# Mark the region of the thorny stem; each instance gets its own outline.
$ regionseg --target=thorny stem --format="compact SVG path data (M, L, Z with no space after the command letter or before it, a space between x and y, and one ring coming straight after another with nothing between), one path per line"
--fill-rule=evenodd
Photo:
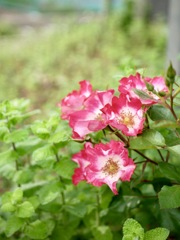
M167 150L166 161L167 162L168 162L170 154L169 150L168 152Z
M160 156L162 161L165 161L160 150L158 148L157 150Z
M134 149L131 149L136 152L140 155L145 158L147 162L150 162L156 165L159 165L157 163L148 157L143 154L143 153L138 150Z

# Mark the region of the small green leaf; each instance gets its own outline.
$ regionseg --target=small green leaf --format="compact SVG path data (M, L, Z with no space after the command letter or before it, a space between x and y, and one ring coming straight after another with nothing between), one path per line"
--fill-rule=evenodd
M47 204L51 202L59 196L60 192L60 184L58 183L50 183L42 187L38 193L39 197L39 200L42 205L43 205Z
M7 221L6 226L5 233L7 237L10 237L11 236L22 227L24 223L23 219L21 219L15 216L11 216Z
M141 99L148 100L154 100L154 98L153 98L148 94L145 92L141 90L137 89L134 88L133 90L135 94L139 96Z
M165 228L156 228L151 230L150 230L145 233L145 237L144 240L166 240L169 234L169 230Z
M16 216L20 218L27 218L31 217L34 213L34 208L32 204L30 202L27 201L23 202L24 203L18 205L16 211Z
M8 202L6 203L1 206L1 210L4 212L12 212L16 210L16 208L12 203Z
M48 145L44 145L46 146L39 148L33 152L32 159L32 164L35 165L37 164L40 165L44 162L48 160L50 158L54 158L55 160L55 156L52 146Z
M12 193L12 195L11 200L13 204L15 204L22 201L23 196L23 192L22 189L18 188Z
M0 140L3 141L4 141L4 138L7 137L5 136L9 134L9 129L5 126L0 126Z
M72 214L78 217L83 218L85 215L87 211L87 207L86 204L82 203L76 203L78 204L70 205L66 205L65 207L66 211L67 211Z
M0 233L3 233L5 231L6 225L6 221L2 218L0 216Z
M47 128L45 123L40 121L38 121L34 123L31 127L32 132L37 136L42 139L48 139L50 135L50 132Z
M144 229L142 227L136 220L130 218L126 220L123 226L123 239L121 240L126 240L131 238L133 240L144 240Z
M69 179L71 179L74 171L74 168L77 166L76 163L75 163L71 160L65 157L61 159L60 160L60 161L55 164L55 170L58 174L64 178Z
M25 228L25 232L26 236L27 236L32 239L37 239L39 240L47 238L51 233L55 225L54 222L49 220L50 221L43 221L37 220L31 223Z
M15 151L11 150L6 150L8 151L1 152L0 155L0 166L4 165L5 164L13 162L17 159L18 155Z
M98 227L93 229L92 231L93 237L94 235L95 240L104 240L104 239L108 240L112 240L113 238L113 236L109 226L100 226Z
M176 208L180 207L180 186L178 185L174 185L176 186L163 186L161 190L158 195L159 201L159 202L161 209L168 208Z
M11 142L15 143L23 141L27 139L29 135L29 133L27 129L17 129L19 130L15 130L4 137L4 141L7 143L13 143Z
M59 131L61 132L57 132L53 134L52 135L49 139L50 144L51 143L55 143L64 142L70 140L70 135L66 132L68 131Z

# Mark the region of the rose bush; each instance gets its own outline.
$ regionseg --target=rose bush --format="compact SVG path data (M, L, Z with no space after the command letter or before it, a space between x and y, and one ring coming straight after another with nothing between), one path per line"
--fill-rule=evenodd
M136 239L151 240L179 239L180 217L179 209L180 205L180 172L179 168L180 146L180 112L179 103L180 83L171 64L165 77L159 77L150 78L138 73L123 77L119 82L117 89L110 89L101 91L93 89L90 82L84 80L80 82L80 90L75 90L59 102L57 112L51 114L48 120L32 120L37 111L27 112L29 102L21 98L0 103L0 150L0 189L2 193L0 200L0 239L47 239L57 240L78 239L116 239ZM61 111L61 121L59 117L59 107Z

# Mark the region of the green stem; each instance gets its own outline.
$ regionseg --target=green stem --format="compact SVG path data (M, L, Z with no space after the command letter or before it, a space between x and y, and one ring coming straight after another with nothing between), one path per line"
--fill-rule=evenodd
M174 99L180 92L180 87L179 87L174 94L173 97Z

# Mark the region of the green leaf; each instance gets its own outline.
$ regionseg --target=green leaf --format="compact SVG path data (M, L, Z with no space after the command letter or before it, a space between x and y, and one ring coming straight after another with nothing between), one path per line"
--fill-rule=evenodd
M56 183L58 182L54 183L50 183L42 187L38 193L40 203L43 205L47 204L51 202L59 196L61 188L60 183Z
M128 240L126 239L137 240L144 240L144 229L142 227L136 220L130 218L126 220L123 226L123 239L121 240Z
M42 139L48 139L50 135L50 132L47 128L45 123L40 121L38 121L34 123L31 127L32 132L37 136Z
M9 129L5 126L0 126L0 140L3 141L4 141L4 138L7 137L5 136L9 134Z
M44 145L46 146L39 148L33 152L32 159L32 164L34 165L38 164L36 165L40 165L44 163L44 162L49 160L49 158L54 159L55 161L55 156L52 146L48 145Z
M0 155L0 166L4 166L2 165L7 164L13 162L17 159L18 155L15 151L11 150L6 150L8 151L1 152Z
M47 238L51 233L55 225L54 222L49 220L50 221L43 221L37 220L31 223L25 228L25 232L23 233L27 234L25 235L32 239L37 239L39 240Z
M158 195L160 207L161 209L168 208L176 208L180 207L180 186L178 185L174 185L176 186L163 186L161 190Z
M70 205L66 205L64 206L66 210L67 211L72 214L78 217L83 218L85 215L87 211L87 207L85 203L76 203L78 204Z
M175 145L177 146L168 147L167 149L171 152L178 157L180 157L180 145Z
M0 233L3 233L5 231L6 225L6 221L2 218L0 216Z
M18 188L12 193L11 201L13 201L11 202L15 204L22 201L23 197L23 193L22 189Z
M165 228L157 228L150 230L145 233L145 237L144 240L155 240L153 239L158 240L166 240L169 234L169 230Z
M150 129L148 130L147 130L142 134L144 135L142 135L144 139L145 139L153 145L156 146L161 146L161 147L166 145L165 142L165 140L163 136L157 131Z
M6 226L5 233L7 237L10 237L11 236L16 232L22 227L24 223L23 219L21 219L15 216L11 216L7 221Z
M67 179L71 179L74 172L74 168L77 166L76 163L75 163L71 160L65 157L61 159L60 160L60 161L55 164L55 168L54 168L57 173L62 177Z
M95 240L104 240L104 239L108 240L112 240L113 238L113 236L109 226L100 226L98 227L93 229L92 231L93 237L94 235Z
M160 163L158 164L160 172L164 175L163 176L172 180L174 180L180 182L180 167L178 166L173 165L169 163Z
M52 143L57 143L64 142L70 140L70 135L66 132L68 131L60 131L58 132L57 132L53 134L52 135L49 139L49 142Z
M18 205L16 211L16 216L20 218L27 218L31 217L34 213L34 208L32 204L30 202L27 201L23 202L24 203Z
M11 142L15 143L23 141L27 139L29 135L29 133L27 129L17 129L19 130L15 130L4 137L4 141L7 143L13 143Z
M12 203L8 202L6 203L5 203L1 206L1 210L4 212L12 212L16 210L16 208Z
M141 150L146 149L150 149L154 148L154 145L153 145L148 141L141 136L137 136L139 137L131 138L130 141L130 148L133 149Z
M170 111L170 110L160 105L156 105L152 106L148 111L148 114L150 118L154 121L162 120L166 120L167 122L167 120L174 121L174 119L171 112Z

